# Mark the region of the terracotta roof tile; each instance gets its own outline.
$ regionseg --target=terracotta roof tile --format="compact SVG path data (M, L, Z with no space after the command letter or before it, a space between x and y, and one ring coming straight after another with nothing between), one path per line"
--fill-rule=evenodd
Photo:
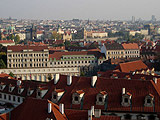
M133 72L133 71L147 69L148 67L140 60L136 61L128 62L124 63L120 63L115 69L116 71L118 69L122 72Z
M44 49L48 49L48 46L41 46L37 45L39 46L31 45L33 46L29 45L25 45L23 46L17 45L13 46L9 46L8 45L7 50L12 50L14 52L19 52L25 49L26 50L30 49L34 51L43 51Z
M123 43L122 45L124 49L139 49L138 44L136 43Z

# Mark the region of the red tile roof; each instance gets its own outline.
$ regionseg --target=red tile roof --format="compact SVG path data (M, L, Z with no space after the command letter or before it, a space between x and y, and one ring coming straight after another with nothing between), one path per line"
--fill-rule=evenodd
M7 43L14 43L14 41L12 40L0 40L0 44Z
M122 45L124 49L139 49L138 44L136 43L123 43Z
M69 120L88 120L88 111L86 110L78 110L66 109L65 112L66 115ZM114 116L110 116L102 115L98 118L95 118L93 115L92 120L120 120L120 117Z
M120 63L115 69L116 71L117 69L120 70L122 72L133 72L133 71L147 69L148 67L140 60L136 61L128 62L124 63Z
M12 50L14 52L20 52L21 51L30 49L34 51L43 51L44 49L48 49L48 46L42 46L36 45L38 46L32 45L34 46L29 45L19 46L21 45L17 45L13 46L9 46L8 45L7 50Z
M52 59L56 58L56 60L60 60L63 55L94 55L99 59L101 59L106 56L104 54L99 52L100 51L77 51L75 52L54 52L54 53L49 55L49 58L53 58Z
M62 115L59 110L59 106L58 106L50 101L49 100L41 99L29 98L27 99L20 105L12 111L11 112L11 119L14 120L46 120L46 118L49 118L55 120L67 120L66 115ZM52 108L51 113L48 113L48 103L51 103Z

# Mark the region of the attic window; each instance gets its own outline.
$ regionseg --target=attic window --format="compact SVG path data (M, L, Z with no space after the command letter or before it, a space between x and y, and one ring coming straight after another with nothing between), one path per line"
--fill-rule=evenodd
M76 95L74 99L76 101L78 101L78 97Z
M144 106L147 107L153 107L154 103L154 96L151 94L150 94L145 97L145 101Z
M57 97L57 95L53 95L53 99L56 99Z
M151 103L151 99L147 99L147 104L150 104Z
M80 104L82 99L84 95L84 91L83 90L80 90L76 91L74 94L73 92L72 99L72 103L75 104Z
M122 100L121 105L125 107L129 107L131 103L132 93L131 95L128 91L127 93L122 95Z
M99 102L102 102L102 97L99 97Z
M126 103L128 103L128 98L125 98L124 101Z
M107 92L105 91L101 91L101 92L97 94L96 99L96 105L104 105L105 103L106 98L107 96Z

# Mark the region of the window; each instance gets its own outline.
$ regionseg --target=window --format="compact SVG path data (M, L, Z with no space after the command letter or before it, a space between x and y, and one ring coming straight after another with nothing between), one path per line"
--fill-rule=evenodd
M41 96L41 92L39 90L38 92L38 96Z
M13 101L15 101L15 96L13 96Z
M99 97L99 102L102 102L102 97Z
M131 95L128 91L127 93L122 95L122 100L121 105L124 107L129 107L131 104L132 93Z
M151 94L150 94L145 97L145 101L144 106L147 107L153 107L154 103L154 96Z
M147 103L150 104L151 103L151 99L147 99Z
M2 94L0 92L0 98L2 98Z
M76 95L74 99L76 101L78 101L78 97Z
M124 101L126 103L128 103L128 98L125 98Z
M7 96L10 98L7 99L11 100L11 95Z
M6 95L4 93L4 99L6 99Z
M20 102L20 97L18 97L18 102Z
M57 95L55 95L54 94L53 99L56 99L57 97Z

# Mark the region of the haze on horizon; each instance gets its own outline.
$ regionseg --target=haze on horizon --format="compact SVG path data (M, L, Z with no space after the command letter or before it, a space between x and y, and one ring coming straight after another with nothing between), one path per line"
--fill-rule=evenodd
M8 18L10 15L12 18L23 19L41 19L48 20L46 19L55 20L67 20L75 18L80 19L89 19L110 20L131 20L131 17L135 15L136 19L141 18L145 20L150 20L152 15L156 16L157 20L160 20L160 15L159 13L160 9L159 4L160 6L160 0L0 0L0 18Z

